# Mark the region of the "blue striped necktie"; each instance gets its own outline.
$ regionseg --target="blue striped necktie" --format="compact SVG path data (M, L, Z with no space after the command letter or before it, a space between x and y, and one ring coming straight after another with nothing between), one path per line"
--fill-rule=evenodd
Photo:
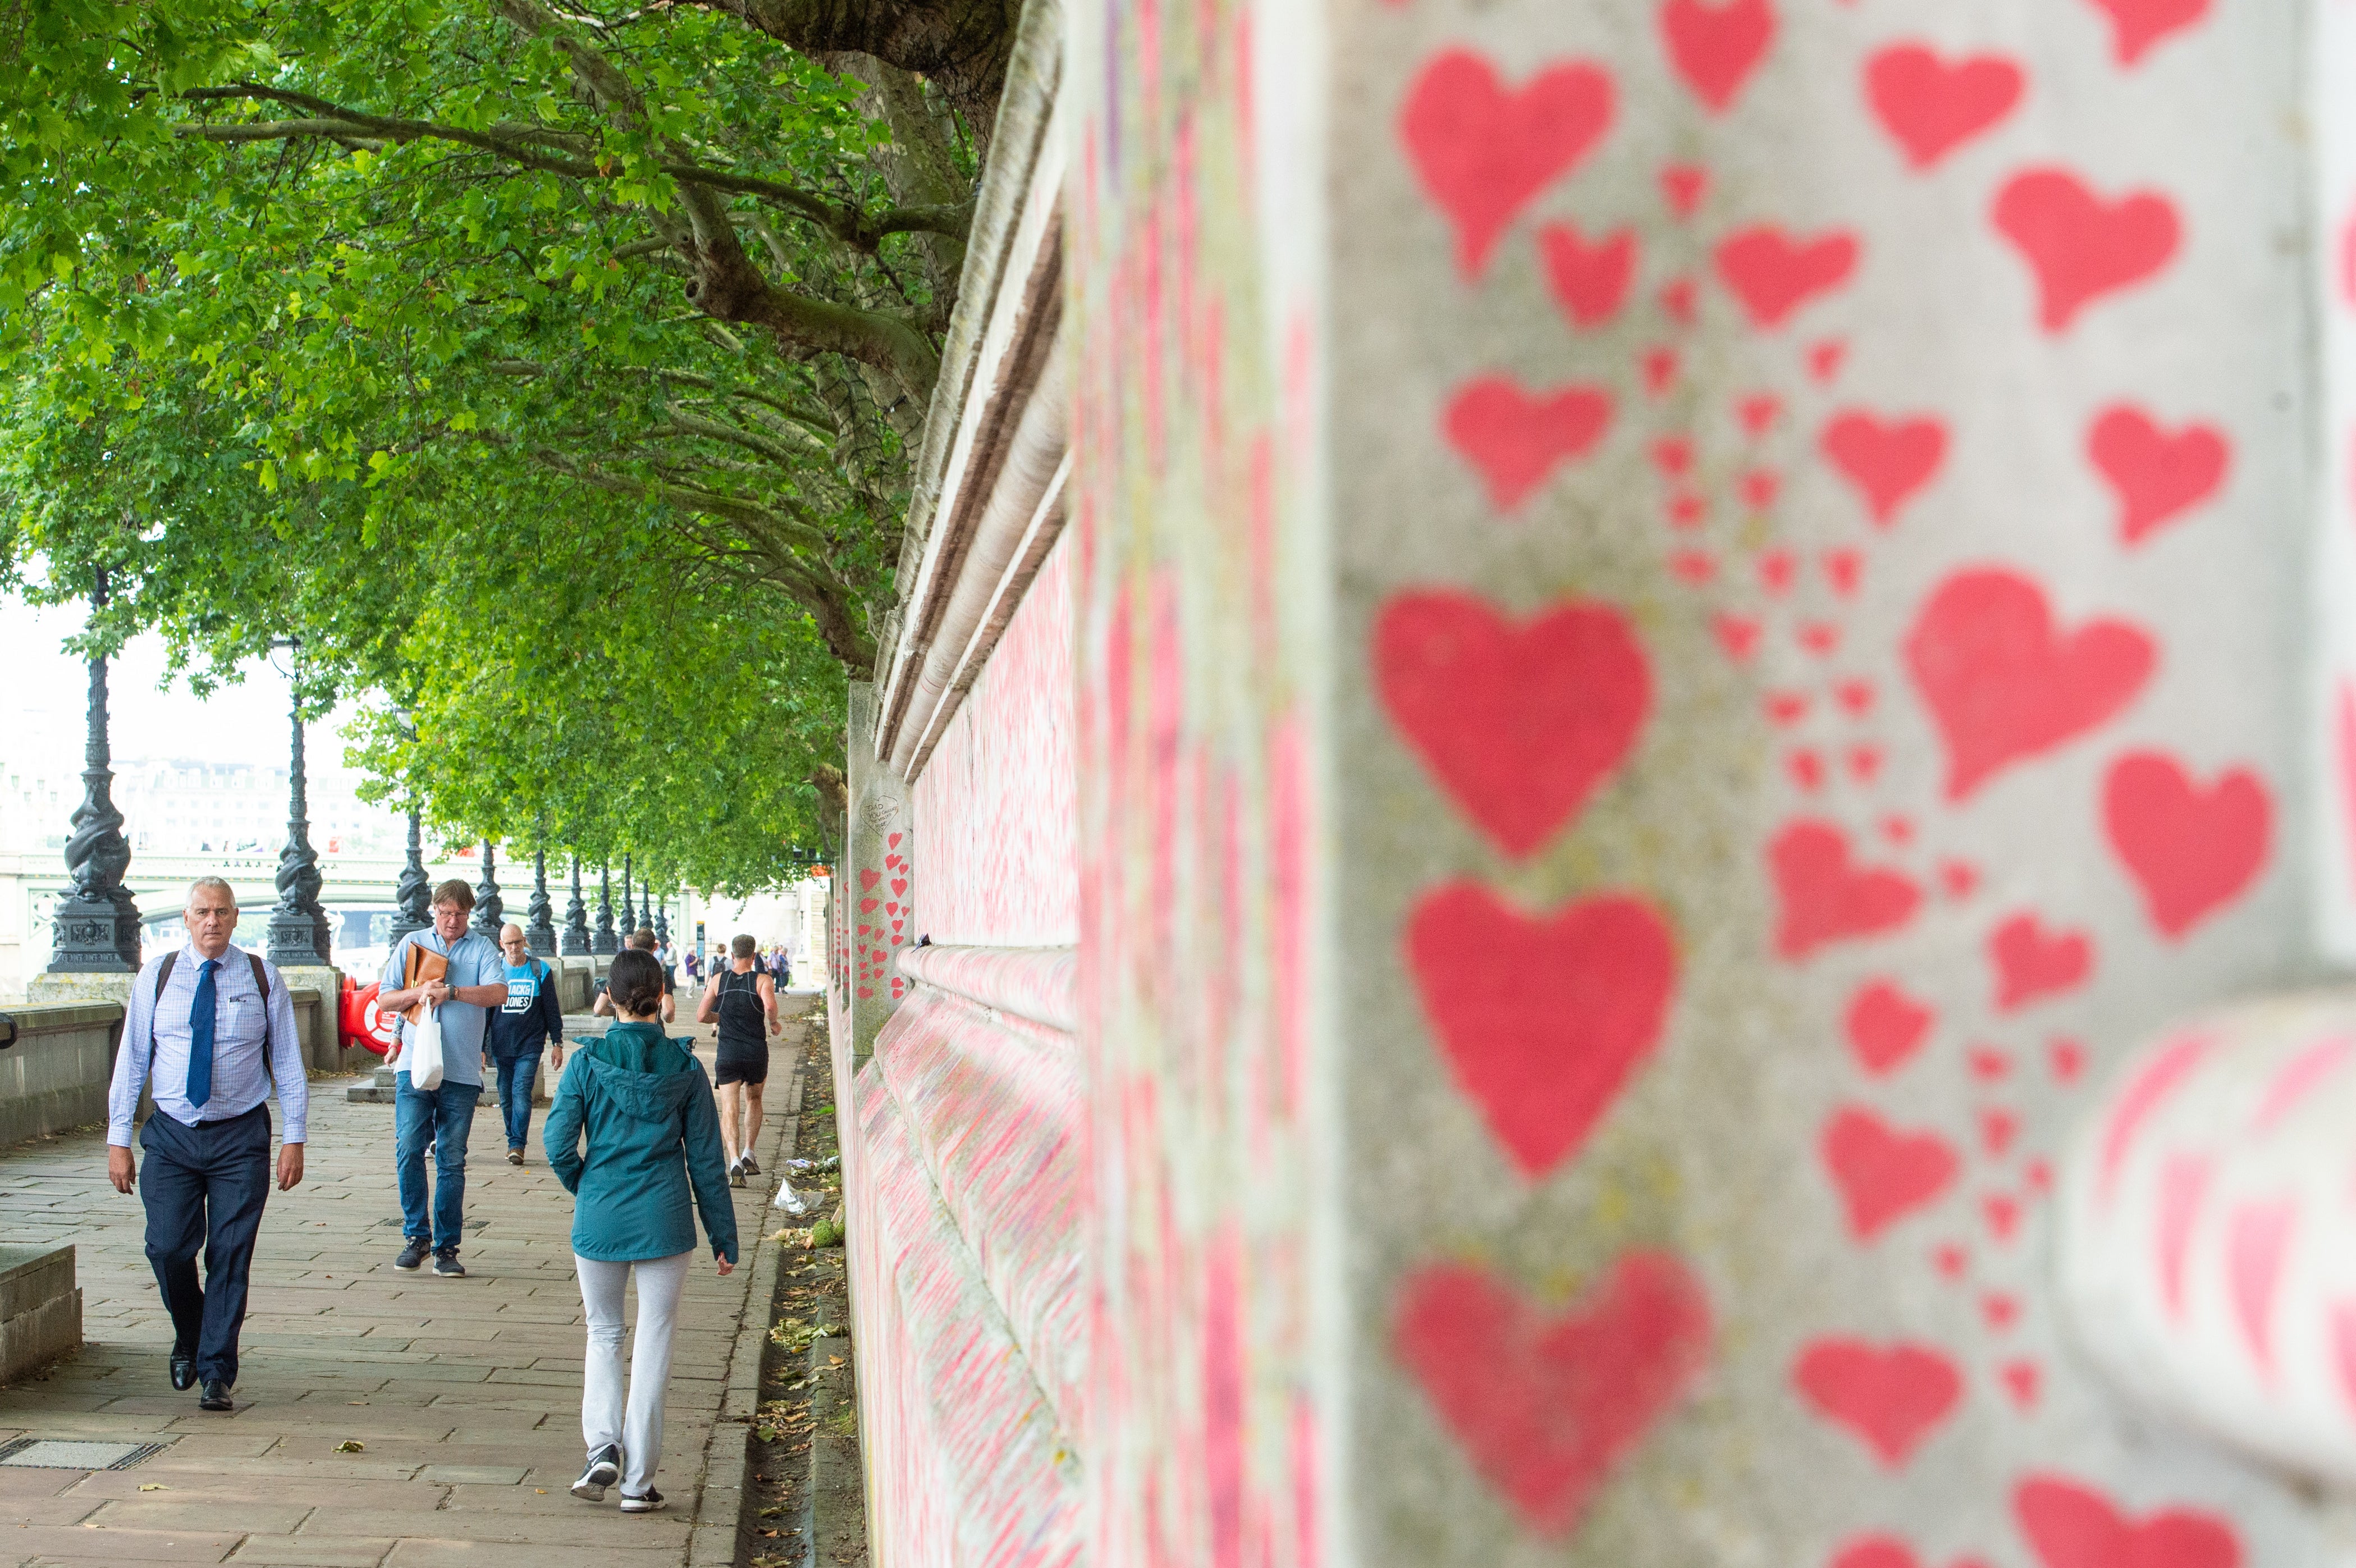
M189 1019L189 1057L186 1098L192 1108L201 1109L209 1101L211 1093L215 1022L215 994L214 973L219 961L208 960L201 964Z

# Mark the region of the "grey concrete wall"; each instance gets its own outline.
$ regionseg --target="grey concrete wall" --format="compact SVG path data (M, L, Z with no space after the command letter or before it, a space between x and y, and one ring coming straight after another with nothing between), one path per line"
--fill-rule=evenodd
M76 1250L71 1244L57 1246L0 1246L0 1385L9 1382L81 1345L81 1294L76 1283Z
M102 1122L114 1047L124 1009L110 1002L19 1008L10 1012L18 1030L16 1045L0 1052L0 1145Z

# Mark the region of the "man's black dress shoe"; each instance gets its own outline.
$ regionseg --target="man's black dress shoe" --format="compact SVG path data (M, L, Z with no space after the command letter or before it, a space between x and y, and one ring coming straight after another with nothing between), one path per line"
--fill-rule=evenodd
M225 1412L233 1410L234 1406L228 1383L219 1379L209 1379L205 1381L199 1402L199 1408L206 1411Z
M170 1380L175 1391L185 1391L194 1386L197 1380L194 1353L183 1352L176 1348L170 1358Z

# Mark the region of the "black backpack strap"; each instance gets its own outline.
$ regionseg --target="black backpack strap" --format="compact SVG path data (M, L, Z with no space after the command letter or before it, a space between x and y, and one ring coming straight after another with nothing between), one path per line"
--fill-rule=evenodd
M271 1015L267 973L263 960L260 955L247 952L248 958L257 992L263 1004L265 1075L274 1092L276 1086L270 1033Z
M165 954L159 967L151 1004L149 1051L149 1070L152 1077L153 1059L156 1047L156 1016L163 993L174 971L178 955L177 949Z

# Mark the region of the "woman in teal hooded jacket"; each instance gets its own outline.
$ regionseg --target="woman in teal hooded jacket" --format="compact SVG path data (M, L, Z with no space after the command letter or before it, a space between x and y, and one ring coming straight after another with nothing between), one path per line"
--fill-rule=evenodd
M661 965L649 954L631 949L615 956L606 988L618 1017L603 1039L582 1042L562 1079L542 1132L548 1164L577 1200L572 1240L588 1323L582 1415L589 1463L571 1490L593 1502L619 1479L624 1512L652 1512L664 1503L652 1483L659 1453L673 1323L695 1242L691 1191L722 1275L731 1273L738 1255L735 1217L724 1166L713 1091L700 1062L661 1031ZM629 1359L626 1412L624 1402L624 1296L635 1274L639 1315Z

